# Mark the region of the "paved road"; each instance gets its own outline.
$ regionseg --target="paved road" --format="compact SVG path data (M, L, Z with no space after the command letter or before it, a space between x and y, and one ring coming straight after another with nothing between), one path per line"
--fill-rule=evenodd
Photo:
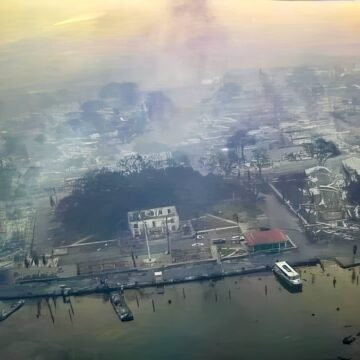
M50 216L51 210L48 197L44 197L39 200L36 210L36 218L34 238L33 249L38 251L40 254L45 253L51 253L52 249L52 245L51 241L48 241L48 233Z
M285 207L274 194L268 194L266 198L265 212L269 219L270 226L273 228L279 228L284 230L298 247L297 249L284 252L280 254L267 255L261 254L251 257L250 261L254 264L270 264L280 258L291 261L300 261L316 257L321 258L332 258L336 256L349 256L352 252L353 245L356 243L360 246L360 239L356 241L341 240L339 241L333 241L326 244L317 244L310 241L306 236L298 218L291 213L286 206Z
M297 249L287 251L280 254L260 254L244 259L231 262L225 262L224 269L228 269L254 266L267 265L272 266L275 261L281 258L292 262L305 260L317 257L324 258L331 258L335 256L350 256L354 242L345 241L332 242L328 244L314 244L307 238L301 225L297 217L292 214L278 199L275 195L271 193L266 198L264 210L269 219L269 223L272 228L278 228L283 229L297 246ZM196 239L172 238L172 249L189 249ZM163 253L167 250L167 243L165 239L162 241L151 242L150 248L153 255ZM136 248L135 254L139 255L147 255L145 241L142 247ZM204 239L198 240L206 245L213 235L210 233L204 235ZM200 268L199 273L204 270ZM360 247L360 238L359 240L359 249Z
M268 218L270 227L273 228L279 228L285 231L294 243L302 250L306 249L310 244L299 222L298 218L291 214L284 204L281 203L275 195L271 193L272 194L266 195L265 207L264 208L265 213Z

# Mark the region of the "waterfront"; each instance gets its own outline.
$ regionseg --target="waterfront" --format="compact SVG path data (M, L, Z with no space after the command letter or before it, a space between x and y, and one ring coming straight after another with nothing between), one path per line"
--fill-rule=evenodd
M74 313L71 317L70 304L64 304L60 298L56 301L56 310L52 299L50 303L54 314L53 324L46 301L42 301L41 314L37 319L38 306L36 300L27 303L24 307L0 325L0 358L12 360L113 359L117 358L132 359L185 359L310 359L335 359L339 356L356 359L360 357L360 337L352 345L343 345L342 340L345 336L357 334L360 330L360 313L357 308L360 291L357 279L360 270L355 268L355 277L352 270L344 270L332 263L327 263L323 272L320 266L303 268L304 291L299 294L290 294L276 281L272 274L264 273L248 276L226 278L211 286L208 281L167 286L164 294L157 294L154 289L132 290L126 292L127 302L134 314L135 321L121 324L110 303L101 295L72 298ZM152 305L154 299L155 313Z

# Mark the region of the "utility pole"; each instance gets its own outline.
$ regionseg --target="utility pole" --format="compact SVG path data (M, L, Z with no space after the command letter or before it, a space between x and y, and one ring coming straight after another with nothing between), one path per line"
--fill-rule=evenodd
M357 248L358 248L356 244L354 245L353 246L353 258L354 260L357 253Z
M145 235L146 242L147 246L148 256L149 261L151 264L151 257L149 243L147 231L147 226L145 221L143 220Z
M238 228L239 236L241 235L241 230L239 224L239 214L237 213L236 212L233 216L234 220L235 218L237 223Z
M33 223L32 233L32 237L30 247L30 255L32 258L33 254L33 248L35 237L35 232L37 217L37 212L35 212Z
M133 265L133 267L136 268L136 263L134 253L132 249L131 254Z
M239 224L239 214L237 213L236 215L238 228L239 236L241 235L241 230Z
M171 249L170 238L168 228L168 218L166 215L165 220L165 228L167 240L168 250L168 254L171 255Z

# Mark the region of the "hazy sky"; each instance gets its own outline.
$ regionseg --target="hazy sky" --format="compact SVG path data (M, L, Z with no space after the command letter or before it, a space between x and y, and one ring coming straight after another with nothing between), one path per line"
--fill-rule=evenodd
M0 0L0 83L2 88L28 86L39 89L72 81L104 82L129 78L143 81L144 85L185 83L190 79L200 79L236 67L262 67L302 62L314 55L360 55L360 1L285 1L257 0Z

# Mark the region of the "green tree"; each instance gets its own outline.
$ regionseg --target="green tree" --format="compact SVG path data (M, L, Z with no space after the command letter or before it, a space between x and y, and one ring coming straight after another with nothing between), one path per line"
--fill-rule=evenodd
M304 148L307 153L313 158L315 155L315 148L313 143L306 143L308 144L304 144Z
M225 176L230 175L231 172L233 167L237 160L226 152L216 152L211 155L206 164L208 169L211 173L225 175Z
M317 138L314 143L314 154L315 154L318 161L319 165L324 166L328 158L331 157L339 155L340 153L335 143L331 141L326 141L325 139L321 138Z
M127 175L123 173L111 171L104 169L88 173L80 180L70 195L60 200L57 209L57 213L61 219L66 230L80 235L98 234L105 238L112 236L120 229L127 230L127 212L132 210L147 209L160 206L176 205L181 217L186 218L193 217L196 212L200 213L222 199L227 198L234 192L239 190L239 185L225 183L221 177L212 175L203 176L191 168L177 167L172 167L165 169L145 169L140 172Z
M240 150L241 155L241 159L244 163L245 161L245 156L244 152L245 146L255 144L255 139L252 135L251 137L248 133L248 130L244 129L239 129L228 139L227 143L227 147L232 151L238 152Z
M255 161L256 166L259 172L260 177L262 177L262 168L263 168L265 164L269 162L269 157L267 152L265 148L258 148L254 150L253 151L253 158Z

